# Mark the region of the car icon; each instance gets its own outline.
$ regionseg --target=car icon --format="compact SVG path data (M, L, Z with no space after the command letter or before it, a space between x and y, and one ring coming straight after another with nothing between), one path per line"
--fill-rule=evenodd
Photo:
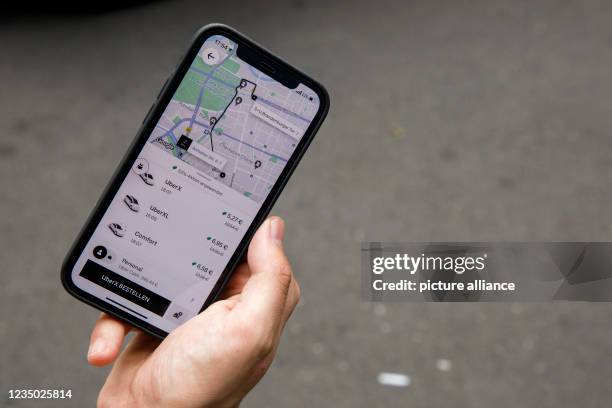
M125 196L123 200L129 209L135 212L139 212L139 204L137 200L134 196L128 194L128 195Z
M147 185L152 186L154 185L154 180L153 176L149 173L148 172L144 172L139 175L140 177Z
M119 224L117 223L110 223L108 226L109 228L113 233L115 235L118 237L123 237L125 234L125 228Z

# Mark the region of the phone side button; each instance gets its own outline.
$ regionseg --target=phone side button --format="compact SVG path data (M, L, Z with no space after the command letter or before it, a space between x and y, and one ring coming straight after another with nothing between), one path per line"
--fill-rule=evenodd
M162 94L168 84L169 80L172 75L168 77L161 88L157 96L156 100L158 100Z
M142 123L144 124L148 119L152 112L155 105L155 102L154 105L153 103L147 113L143 119Z

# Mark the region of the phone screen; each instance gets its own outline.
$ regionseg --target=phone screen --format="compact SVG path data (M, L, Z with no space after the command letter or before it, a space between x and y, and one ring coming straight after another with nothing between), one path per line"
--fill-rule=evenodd
M199 312L297 146L320 107L319 95L302 83L290 89L239 58L237 52L238 44L225 36L215 35L205 40L119 189L75 264L71 277L77 287L156 327L169 332Z

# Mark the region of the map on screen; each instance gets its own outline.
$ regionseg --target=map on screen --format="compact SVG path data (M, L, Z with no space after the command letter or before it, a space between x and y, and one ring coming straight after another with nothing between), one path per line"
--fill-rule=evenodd
M259 203L263 201L279 176L319 107L318 98L309 88L301 84L295 89L290 89L240 59L236 53L236 44L223 36L213 36L207 40L192 63L188 71L151 135L149 142L164 150L243 195Z

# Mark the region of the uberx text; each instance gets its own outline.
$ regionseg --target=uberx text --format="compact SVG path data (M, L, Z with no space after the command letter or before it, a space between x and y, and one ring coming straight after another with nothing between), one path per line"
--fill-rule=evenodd
M466 271L471 271L475 270L480 271L486 267L485 262L487 255L486 253L478 257L464 256L466 257L437 256L433 256L422 254L419 256L411 256L407 254L397 254L393 257L377 257L372 259L372 272L378 275L390 270L402 270L408 272L413 275L419 271L439 270L452 271L458 274L462 274Z

